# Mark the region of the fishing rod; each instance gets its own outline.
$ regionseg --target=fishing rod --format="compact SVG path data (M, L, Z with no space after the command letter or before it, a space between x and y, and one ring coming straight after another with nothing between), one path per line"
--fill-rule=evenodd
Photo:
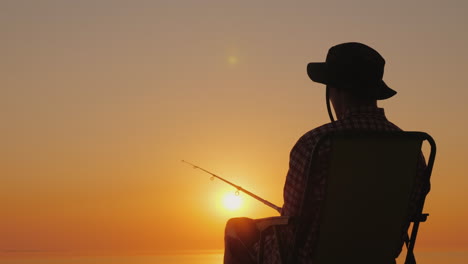
M257 200L274 209L280 213L281 213L281 207L277 206L270 202L262 198L243 188L211 172L191 163L184 160L180 160L183 162L190 165L195 169L199 169L211 175L211 179L216 178L236 188L237 189L236 193L237 195L239 191L241 191L252 197Z

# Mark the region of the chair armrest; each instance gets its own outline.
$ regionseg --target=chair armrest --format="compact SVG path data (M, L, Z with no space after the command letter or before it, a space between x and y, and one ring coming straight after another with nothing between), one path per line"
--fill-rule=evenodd
M294 217L286 216L279 216L275 217L272 217L257 219L255 221L257 228L260 232L259 249L257 257L257 263L263 264L264 247L263 249L265 238L267 234L270 230L272 228L274 232L274 236L278 247L280 251L280 257L283 261L282 244L283 244L277 230L278 226L282 226L289 225L292 221Z
M286 225L287 225L291 222L292 218L293 217L287 216L279 216L275 217L270 217L258 219L255 220L256 222L257 229L261 232L273 226Z
M430 215L427 213L423 213L425 214L421 214L410 219L412 220L409 221L414 222L424 222L428 219L426 218Z

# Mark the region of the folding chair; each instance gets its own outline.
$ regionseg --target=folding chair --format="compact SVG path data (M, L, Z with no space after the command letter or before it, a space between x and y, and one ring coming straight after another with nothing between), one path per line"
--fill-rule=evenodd
M413 251L420 222L424 222L429 214L422 214L424 198L419 203L416 216L409 220L409 212L410 196L413 190L422 143L427 139L431 148L424 177L428 185L436 153L435 141L427 134L422 132L347 132L332 132L321 138L312 153L311 160L317 157L319 148L330 143L330 165L326 183L326 197L321 205L321 210L316 248L312 249L313 263L322 264L354 263L375 264L395 263L395 252L399 251L402 241L403 228L408 225L408 219L412 224L412 230L405 242L407 250L405 264L412 264L416 263ZM307 205L304 201L310 189L308 178L307 186L304 194L301 215L293 217L284 217L272 218L271 225L263 225L260 246L266 234L274 229L279 247L282 263L297 263L298 250L303 247L311 217L307 210ZM291 245L285 245L278 233L278 225L289 225L296 231ZM258 257L259 263L263 263L263 249L261 246Z

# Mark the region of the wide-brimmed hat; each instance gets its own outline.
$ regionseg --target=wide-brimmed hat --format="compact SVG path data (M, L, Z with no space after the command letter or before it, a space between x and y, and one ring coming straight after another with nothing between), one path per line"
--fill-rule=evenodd
M345 89L354 94L364 97L368 97L374 99L383 100L391 97L397 93L392 89L382 80L384 71L385 61L383 57L376 51L368 46L361 43L351 42L337 45L329 49L325 62L312 62L307 65L307 72L310 79L316 82L328 85L334 86L340 89Z

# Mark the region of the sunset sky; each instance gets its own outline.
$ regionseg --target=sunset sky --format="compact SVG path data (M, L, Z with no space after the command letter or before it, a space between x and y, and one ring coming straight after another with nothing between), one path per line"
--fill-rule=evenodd
M328 121L325 104L324 86L310 81L305 71L308 61L324 61L329 47L339 43L353 41L366 43L380 52L386 60L384 81L399 93L394 98L378 104L384 107L388 118L403 129L429 132L437 142L438 154L432 178L432 189L426 201L425 211L431 214L418 235L417 248L452 250L468 250L468 176L468 136L468 83L465 79L468 72L468 2L455 0L431 1L376 1L271 1L241 0L237 1L203 0L183 1L61 0L2 0L0 6L0 255L12 254L112 254L223 249L224 222L234 216L262 217L278 215L275 211L243 194L240 208L232 211L223 204L224 196L235 193L235 189L181 162L182 158L204 167L281 206L283 185L288 166L290 149L302 134Z

